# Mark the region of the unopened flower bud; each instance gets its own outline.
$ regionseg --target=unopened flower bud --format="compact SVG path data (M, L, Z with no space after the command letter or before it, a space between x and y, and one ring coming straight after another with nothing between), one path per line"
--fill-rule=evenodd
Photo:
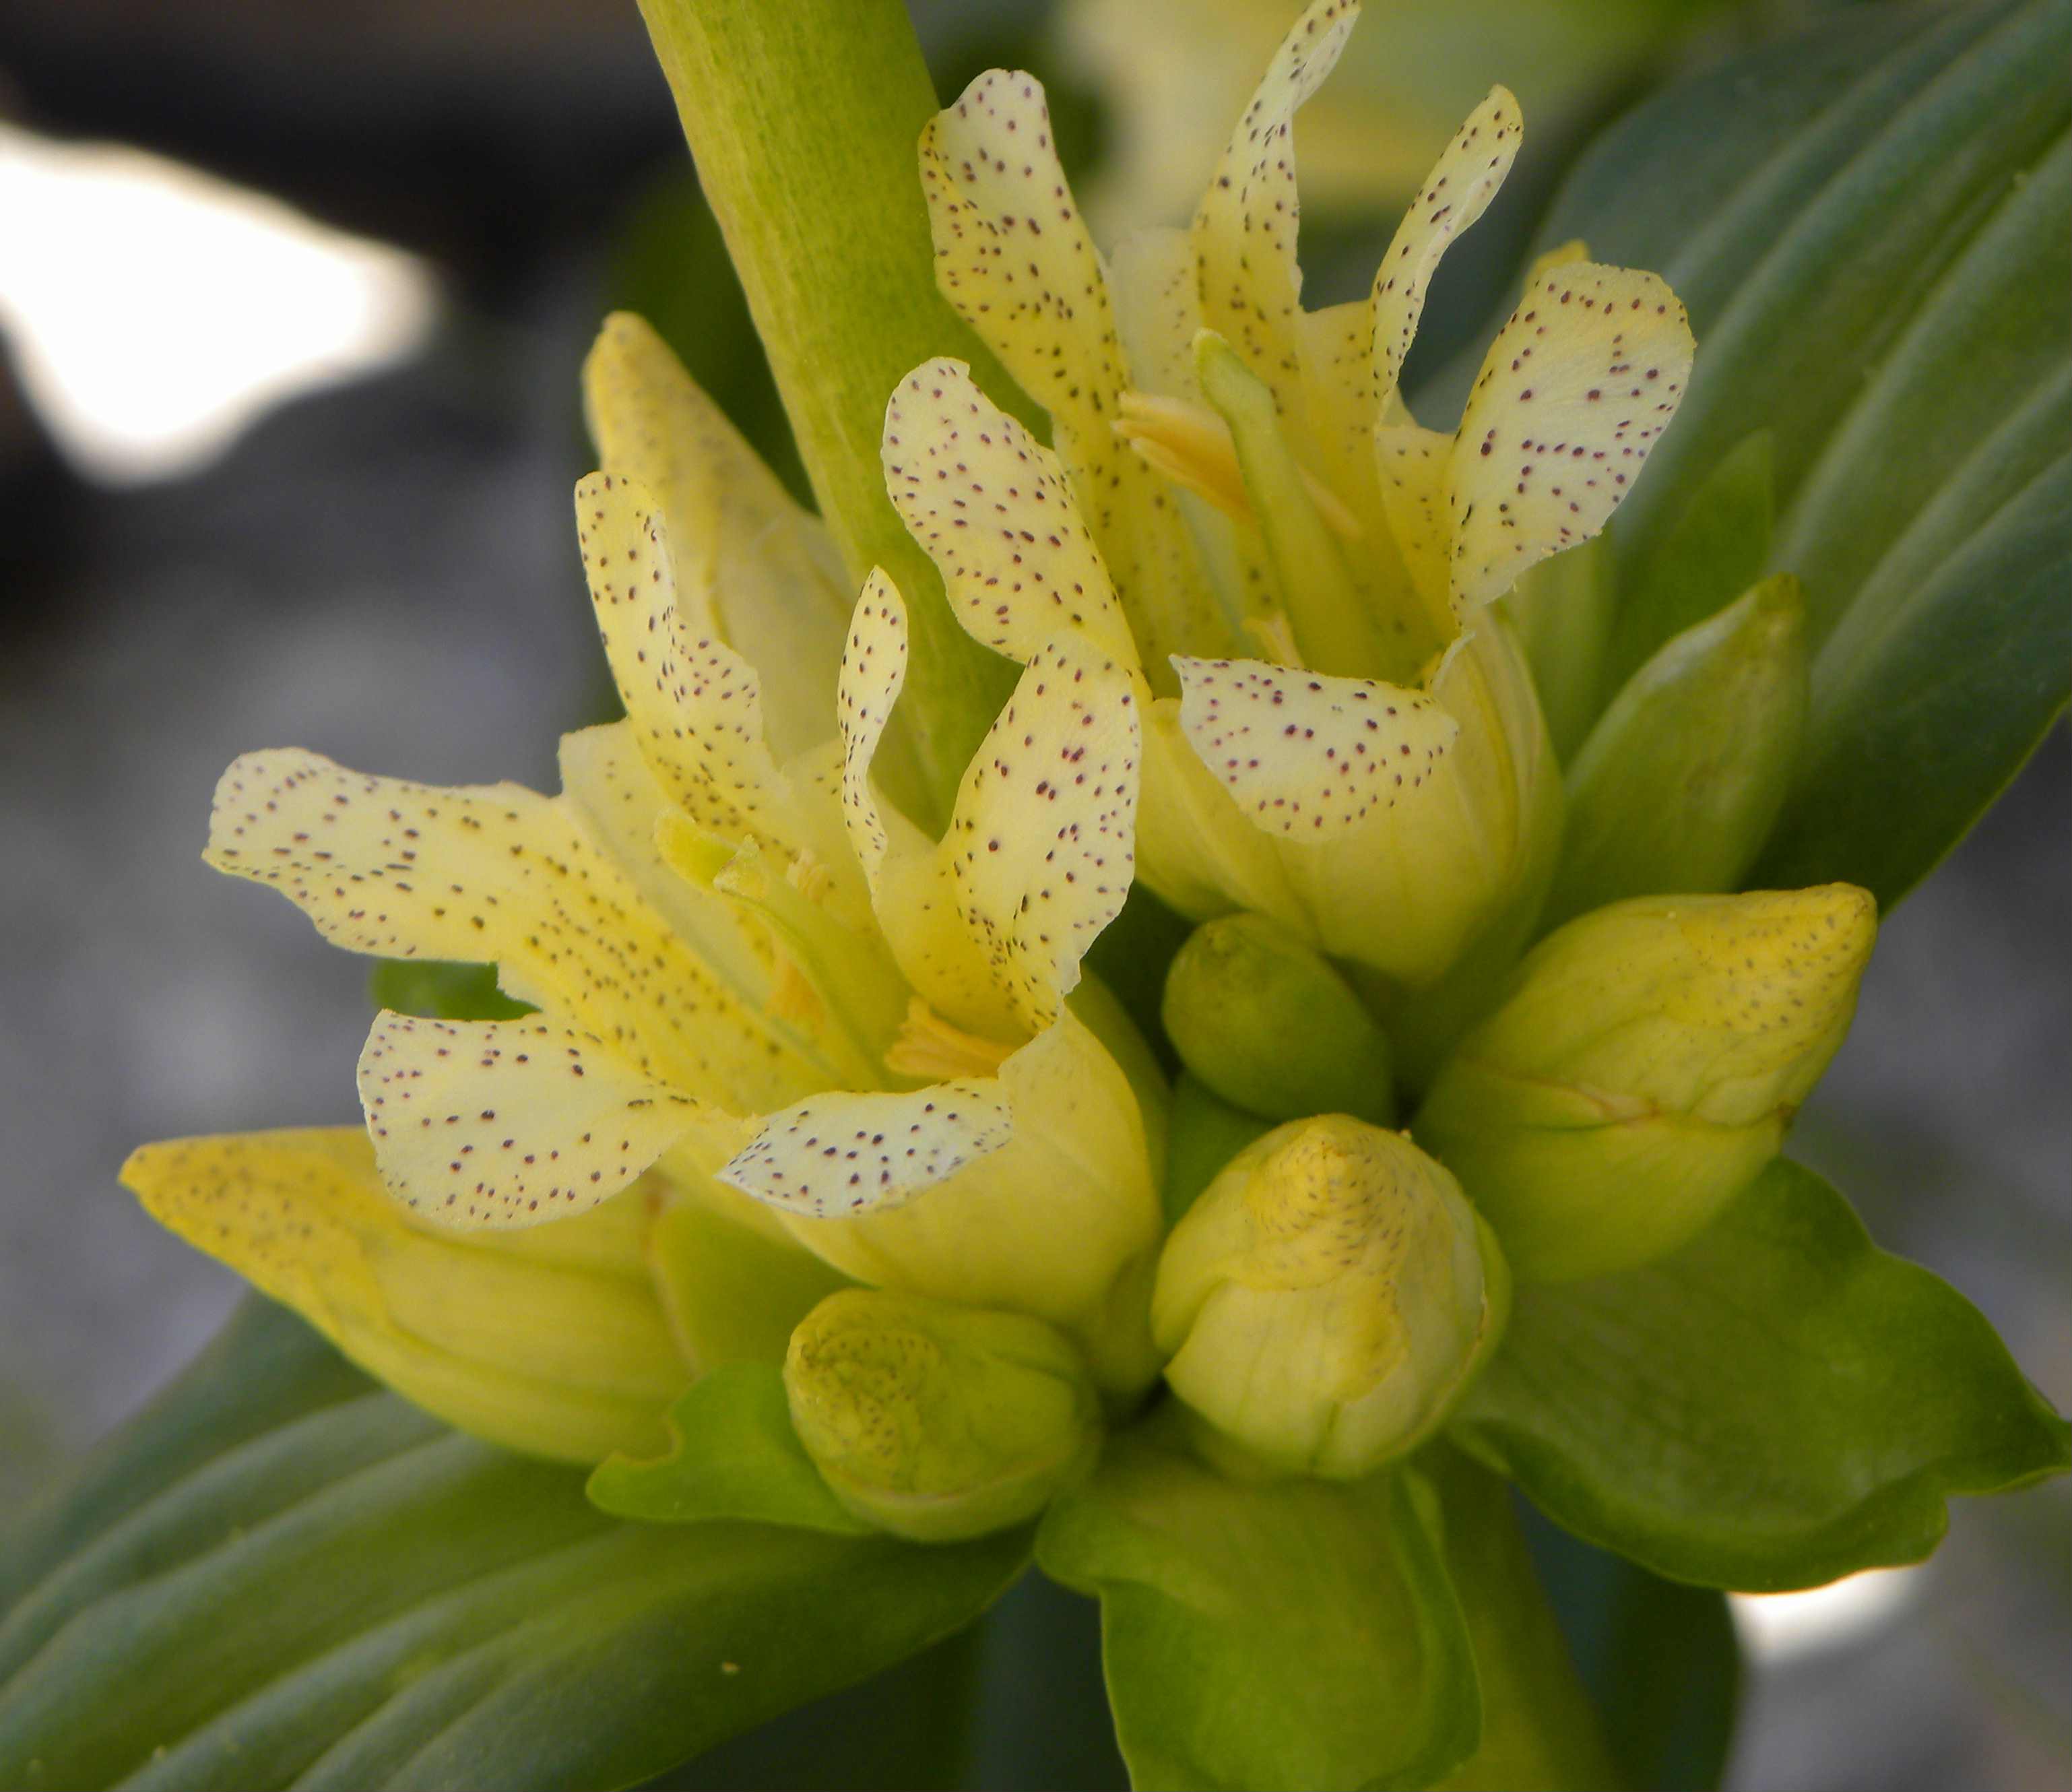
M1208 922L1194 932L1172 962L1163 997L1161 1017L1175 1049L1194 1075L1225 1100L1272 1120L1283 1120L1322 1112L1342 1112L1383 1126L1392 1122L1394 1106L1389 1047L1382 1030L1345 980L1322 956L1282 925L1260 915L1240 913Z
M1023 1315L964 1307L884 1290L850 1289L824 1300L794 1332L783 1374L795 1430L831 1489L848 1510L883 1529L919 1542L944 1542L983 1535L1028 1520L1093 1461L1101 1435L1100 1403L1092 1379L1075 1348L1049 1325Z
M1808 701L1808 660L1803 592L1797 579L1784 573L1763 581L1711 618L1672 639L1628 681L1591 734L1569 771L1562 860L1544 920L1551 924L1630 894L1731 890L1753 861L1774 823L1798 756Z
M1418 1141L1444 1159L1494 1227L1519 1277L1564 1280L1629 1268L1671 1251L1702 1229L1776 1154L1788 1123L1844 1038L1876 932L1875 902L1865 890L1839 883L1799 891L1631 899L1584 915L1543 941L1520 966L1510 999L1467 1037L1440 1073L1415 1124Z
M1355 1478L1412 1448L1435 1429L1499 1338L1507 1314L1509 1280L1501 1252L1447 1169L1401 1136L1338 1114L1297 1120L1275 1129L1235 1157L1176 1227L1162 1256L1153 1301L1153 1332L1170 1359L1166 1380L1235 1457L1273 1472Z

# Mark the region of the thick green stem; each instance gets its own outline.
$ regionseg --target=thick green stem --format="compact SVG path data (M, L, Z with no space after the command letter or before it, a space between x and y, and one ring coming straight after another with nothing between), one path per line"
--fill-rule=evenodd
M1013 668L965 636L949 610L934 567L906 532L886 495L878 453L885 406L899 378L929 357L948 353L970 362L980 381L1026 411L1026 402L935 289L929 224L917 166L916 139L938 104L902 0L640 0L641 10L672 88L706 196L724 231L820 505L857 584L874 565L883 565L906 594L914 631L913 655L903 709L933 800L944 814L965 764L1012 684Z

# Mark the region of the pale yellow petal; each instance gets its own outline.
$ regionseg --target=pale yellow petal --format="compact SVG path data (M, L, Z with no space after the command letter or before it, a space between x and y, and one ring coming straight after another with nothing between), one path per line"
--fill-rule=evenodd
M1190 919L1203 920L1240 909L1270 914L1306 933L1309 923L1288 879L1272 838L1253 826L1223 783L1203 763L1186 738L1178 699L1161 699L1151 706L1144 743L1144 783L1137 826L1138 877L1162 899Z
M629 722L620 721L563 735L558 755L565 798L586 828L655 911L749 1009L760 1009L770 997L771 957L766 942L724 899L683 878L665 863L655 843L660 817L679 812L649 770Z
M1111 1387L1135 1387L1156 1368L1143 1362L1149 1268L1162 1229L1139 1108L1127 1077L1089 1030L1068 1009L1058 1024L1011 1055L985 1088L1013 1132L987 1156L900 1206L848 1219L791 1219L792 1233L823 1258L862 1280L967 1304L1033 1313L1075 1334L1087 1348L1097 1374Z
M848 585L838 552L822 522L800 507L644 320L623 312L608 318L584 367L585 406L603 471L646 488L662 510L676 565L678 603L691 635L717 635L760 672L766 725L775 755L785 760L830 735L836 666L848 609Z
M1675 410L1688 381L1695 347L1684 306L1659 276L1646 272L1570 261L1539 274L1490 347L1463 414L1448 482L1453 520L1452 586L1459 602L1478 605L1500 596L1529 565L1597 534L1625 496Z
M1122 906L1133 877L1141 734L1135 676L1087 643L1064 637L1035 654L966 772L943 844L960 917L979 945L1009 1009L1026 1033L1039 1031L1055 1020L1063 998L1078 983L1081 957Z
M1392 685L1245 661L1182 661L1182 724L1203 763L1222 780L1256 828L1308 845L1335 841L1423 785L1441 767L1459 730L1454 719L1429 696Z
M1055 156L1041 84L1026 74L997 70L981 76L923 133L920 160L935 242L937 284L1025 388L1050 411L1055 448L1129 622L1149 676L1170 688L1169 653L1212 651L1227 640L1227 628L1199 566L1183 520L1159 480L1116 440L1111 428L1128 376L1101 260L1075 208Z
M873 569L855 609L841 665L837 710L844 752L842 775L843 816L850 847L875 890L890 845L886 821L871 779L875 755L903 685L910 652L908 625L903 598L882 569Z
M1507 88L1497 85L1470 116L1439 160L1400 224L1380 265L1372 295L1374 376L1378 394L1384 405L1395 393L1423 310L1430 281L1450 242L1480 218L1510 171L1523 133L1518 102Z
M1193 363L1193 342L1203 324L1191 239L1185 230L1154 228L1134 234L1116 248L1108 280L1118 331L1135 388L1165 397L1189 399L1197 397Z
M800 843L790 812L795 797L765 738L760 682L756 668L710 631L701 631L678 610L674 555L661 513L644 487L607 473L583 479L576 487L578 532L585 569L608 660L643 753L665 791L702 828L738 838L752 833L791 851Z
M959 620L976 640L1025 663L1051 638L1079 633L1116 657L1134 663L1134 649L1108 573L1056 458L977 390L964 364L941 358L914 370L894 394L886 413L882 453L889 493L906 526L939 566Z
M314 754L287 749L245 755L219 783L206 859L219 869L277 886L306 911L325 937L352 951L496 964L504 991L611 1045L631 1068L697 1097L751 1109L779 1104L800 1093L799 1071L762 1035L754 1013L685 947L561 802L512 784L447 789L351 772Z
M718 1181L791 1214L814 1218L860 1215L902 1203L998 1150L1011 1131L1007 1109L987 1083L961 1079L905 1093L833 1091L810 1098L768 1117L754 1138L718 1172Z
M923 129L919 146L923 184L930 211L938 286L1023 388L1058 420L1080 434L1103 434L1124 376L1100 257L1072 199L1053 145L1046 98L1040 83L1027 73L996 69L980 75Z
M1292 135L1294 113L1328 76L1359 14L1356 0L1317 0L1290 30L1241 119L1193 222L1193 241L1198 263L1203 323L1227 338L1272 391L1283 417L1298 422L1304 416L1297 241L1298 207Z
M367 1133L354 1127L178 1141L143 1147L123 1166L122 1178L158 1220L306 1317L361 1367L449 1422L508 1448L584 1463L660 1442L660 1416L689 1379L644 1266L648 1198L640 1192L523 1235L450 1233L415 1220L381 1190Z
M1446 483L1455 446L1452 438L1410 424L1377 428L1373 435L1374 460L1381 508L1403 565L1428 619L1445 639L1457 628L1449 585L1452 540L1452 516L1447 503Z
M450 1022L384 1013L377 1017L358 1062L359 1091L384 1184L401 1203L437 1224L457 1227L528 1226L579 1213L616 1194L697 1124L701 1106L687 1095L631 1070L603 1042L535 1017L504 1021Z

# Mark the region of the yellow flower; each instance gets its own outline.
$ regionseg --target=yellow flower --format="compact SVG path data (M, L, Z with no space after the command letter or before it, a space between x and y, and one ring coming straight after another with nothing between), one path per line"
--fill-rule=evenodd
M1054 155L1042 88L1026 74L984 75L924 133L920 152L944 292L1053 419L1054 454L991 405L952 361L918 369L890 407L884 451L894 502L938 562L972 633L1023 661L1065 627L1142 673L1147 702L1139 874L1171 903L1197 919L1244 908L1268 914L1391 988L1429 987L1493 931L1515 952L1549 876L1560 823L1560 781L1528 671L1492 603L1528 568L1601 531L1676 408L1693 351L1683 307L1656 276L1553 255L1535 269L1450 435L1418 426L1397 384L1432 275L1449 243L1478 219L1507 171L1522 129L1515 103L1498 88L1460 129L1396 232L1368 299L1309 313L1300 306L1292 119L1334 61L1359 10L1349 0L1320 0L1296 23L1241 121L1189 230L1145 232L1104 261L1072 202Z
M653 1168L661 1188L866 1281L1034 1314L1075 1337L1110 1389L1128 1391L1153 1375L1145 1308L1160 1220L1145 1100L1163 1099L1127 1026L1093 989L1071 1007L1083 951L1120 907L1131 882L1141 728L1133 676L1091 642L1067 635L1037 651L961 783L947 836L935 844L879 796L873 767L902 767L890 728L907 656L905 606L882 573L849 613L831 548L643 324L611 319L586 369L586 400L606 468L578 487L578 524L593 602L627 717L564 739L559 796L507 785L448 790L351 772L306 751L266 751L240 758L220 786L207 858L219 869L279 886L334 943L372 954L495 962L502 989L537 1010L520 1019L452 1023L383 1013L360 1058L359 1087L382 1184L415 1221L444 1228L568 1227ZM202 1192L162 1214L197 1243L245 1267L254 1256L242 1207ZM229 1165L245 1141L188 1147Z

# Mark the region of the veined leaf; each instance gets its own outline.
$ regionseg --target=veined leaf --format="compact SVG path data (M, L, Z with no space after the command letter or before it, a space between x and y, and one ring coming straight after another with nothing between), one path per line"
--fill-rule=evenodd
M579 1473L508 1455L452 1433L341 1367L284 1314L250 1314L55 1509L4 1552L14 1596L0 1626L0 1785L56 1788L444 1787L611 1788L637 1782L765 1718L895 1662L971 1621L1013 1580L1026 1559L1026 1535L942 1548L745 1523L649 1526L616 1523L587 1504Z
M1614 529L1622 580L1614 681L1690 621L1688 582L1663 573L1660 556L1698 491L1754 431L1770 432L1778 518L1766 567L1804 578L1818 654L1803 763L1754 886L1857 882L1889 906L1939 860L2015 772L2072 692L2072 82L2058 77L2072 58L2072 0L2000 0L1960 7L1856 9L1803 37L1749 53L1656 95L1597 142L1572 173L1542 233L1544 245L1582 237L1595 258L1659 270L1688 305L1700 349L1688 396Z
M1038 1532L1038 1563L1057 1580L1102 1599L1104 1656L1118 1736L1135 1785L1145 1790L1426 1787L1460 1764L1476 1746L1480 1715L1472 1645L1442 1557L1437 1506L1429 1488L1400 1470L1353 1483L1232 1482L1206 1468L1156 1423L1114 1437L1094 1478L1052 1506Z
M1779 1159L1711 1227L1682 1249L1642 1268L1578 1283L1519 1286L1503 1350L1465 1398L1452 1432L1457 1441L1512 1477L1542 1509L1575 1534L1677 1580L1763 1592L1819 1584L1858 1569L1922 1560L1943 1535L1950 1495L1998 1491L2072 1467L2072 1435L2027 1382L1983 1315L1930 1272L1877 1249L1843 1198L1811 1171Z

